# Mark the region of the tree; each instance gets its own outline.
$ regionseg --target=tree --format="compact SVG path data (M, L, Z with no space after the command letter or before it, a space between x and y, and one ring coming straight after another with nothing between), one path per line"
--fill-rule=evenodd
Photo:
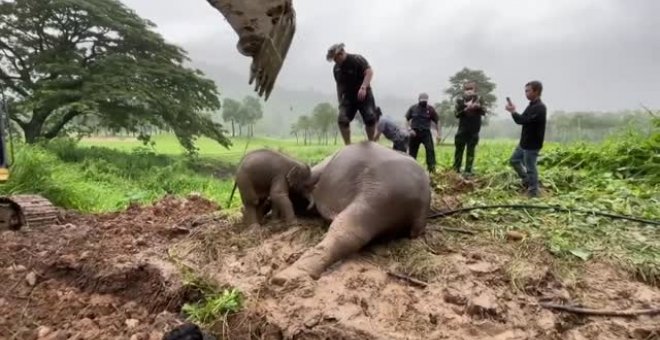
M455 114L455 108L453 103L446 99L445 99L439 103L435 103L434 107L439 116L439 119L443 127L454 127L458 126L458 119Z
M33 143L40 139L51 139L61 134L74 118L85 116L97 116L99 125L116 130L122 128L139 133L145 125L172 129L183 146L190 152L195 152L194 140L201 135L208 136L226 147L232 144L224 135L222 125L213 121L209 112L217 111L220 107L216 84L211 80L204 78L201 72L182 66L188 59L185 50L167 43L158 33L151 30L156 25L141 18L117 0L3 0L0 5L0 84L12 103L9 117L22 128L27 143Z
M497 99L493 92L497 85L489 80L491 79L481 70L473 70L465 67L449 78L450 88L445 89L445 93L449 95L451 103L453 104L457 98L463 94L463 84L468 81L474 81L477 85L477 91L483 100L488 116L494 113L490 110L492 109Z
M257 97L251 96L246 96L243 100L240 111L241 119L244 124L248 129L247 134L249 136L254 136L254 126L257 121L263 118L263 111L261 103Z
M222 117L223 121L227 122L231 122L231 136L235 138L235 124L239 115L241 107L241 103L235 100L230 98L226 98L223 102L223 108Z
M458 126L458 119L455 115L455 109L454 104L450 101L445 99L439 103L435 103L434 107L439 116L439 120L443 128L448 129L452 129ZM442 134L442 138L443 142L450 134L448 130L444 130Z
M290 129L290 134L294 135L296 139L296 144L299 144L299 134L300 128L298 125L298 123L292 123Z
M313 109L312 116L313 123L318 131L319 135L319 140L323 139L327 146L329 139L329 133L331 129L333 124L335 124L337 115L336 107L329 103L325 102L319 104Z
M304 115L299 117L297 122L296 123L297 131L302 131L303 133L303 145L307 145L308 141L308 138L310 138L310 131L312 127L312 121L309 116Z

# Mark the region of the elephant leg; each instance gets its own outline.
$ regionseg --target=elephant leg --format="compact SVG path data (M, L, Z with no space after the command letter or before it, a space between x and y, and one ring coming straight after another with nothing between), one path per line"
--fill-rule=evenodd
M268 213L271 208L270 204L269 199L262 199L257 206L256 209L257 218L260 224L266 223L265 222L267 213Z
M293 205L289 197L288 189L285 183L277 183L272 186L270 194L272 203L276 209L280 218L281 218L288 224L295 224L297 220L294 212Z
M427 223L427 215L426 213L422 213L420 212L419 216L416 218L413 224L410 229L409 238L413 239L418 237L422 235L425 231Z
M239 183L239 191L243 205L243 212L244 222L246 226L251 227L260 227L260 221L258 217L257 209L259 204L259 200L253 188L248 184Z
M328 232L322 241L314 247L305 252L296 262L276 275L272 279L272 283L278 285L283 285L288 281L307 276L317 280L325 270L336 262L358 251L375 237L378 229L366 224L369 219L364 213L364 205L358 205L353 203L335 217L329 228Z
M256 205L252 203L244 203L244 223L249 227L257 227L260 225L260 221L258 215L257 209L257 205Z

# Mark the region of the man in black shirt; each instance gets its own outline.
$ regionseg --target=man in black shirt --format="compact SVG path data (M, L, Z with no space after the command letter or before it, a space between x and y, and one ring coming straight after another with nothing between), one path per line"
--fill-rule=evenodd
M420 144L424 145L426 153L427 170L432 173L435 172L436 160L435 158L434 143L431 131L431 124L435 122L438 142L440 139L440 125L438 115L434 108L428 104L428 96L425 92L418 96L418 103L410 107L405 116L406 118L410 136L409 153L412 157L416 159Z
M514 105L509 101L505 109L510 112L514 121L518 124L523 126L519 143L510 159L510 163L516 172L523 181L523 185L528 187L528 194L531 198L539 196L538 173L536 163L540 151L543 147L546 123L546 106L540 99L543 87L541 82L537 81L529 81L525 87L525 93L527 98L530 102L522 114L517 113Z
M478 143L482 117L486 112L483 106L483 100L477 94L476 82L471 81L464 84L464 94L456 100L455 111L455 115L459 120L458 130L455 136L455 149L453 169L457 172L460 172L464 149L467 146L465 170L465 175L471 175L474 161L475 150Z
M326 57L327 61L334 60L335 64L333 70L337 88L337 94L339 105L338 125L345 145L350 144L350 124L359 110L365 127L367 136L370 141L374 141L376 118L375 107L376 109L375 101L370 84L373 75L373 71L368 62L364 57L358 54L353 54L347 53L344 49L344 43L334 45L329 48Z

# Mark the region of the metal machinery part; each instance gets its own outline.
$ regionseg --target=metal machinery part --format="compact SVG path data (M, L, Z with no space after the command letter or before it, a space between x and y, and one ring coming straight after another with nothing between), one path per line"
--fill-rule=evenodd
M270 95L289 49L296 29L295 11L292 4L292 0L206 0L209 4L221 13L238 36L237 50L243 55L253 58L250 70L249 85L255 82L255 91L266 100Z
M24 227L35 228L43 227L59 223L59 214L57 210L50 201L38 195L15 195L13 196L6 196L0 197L0 230L18 230Z

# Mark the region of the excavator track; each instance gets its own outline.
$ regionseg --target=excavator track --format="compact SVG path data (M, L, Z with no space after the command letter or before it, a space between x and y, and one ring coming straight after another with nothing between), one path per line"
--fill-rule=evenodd
M35 228L43 227L59 223L59 214L57 210L50 201L43 197L38 195L15 195L0 197L0 230L18 230L24 227Z

